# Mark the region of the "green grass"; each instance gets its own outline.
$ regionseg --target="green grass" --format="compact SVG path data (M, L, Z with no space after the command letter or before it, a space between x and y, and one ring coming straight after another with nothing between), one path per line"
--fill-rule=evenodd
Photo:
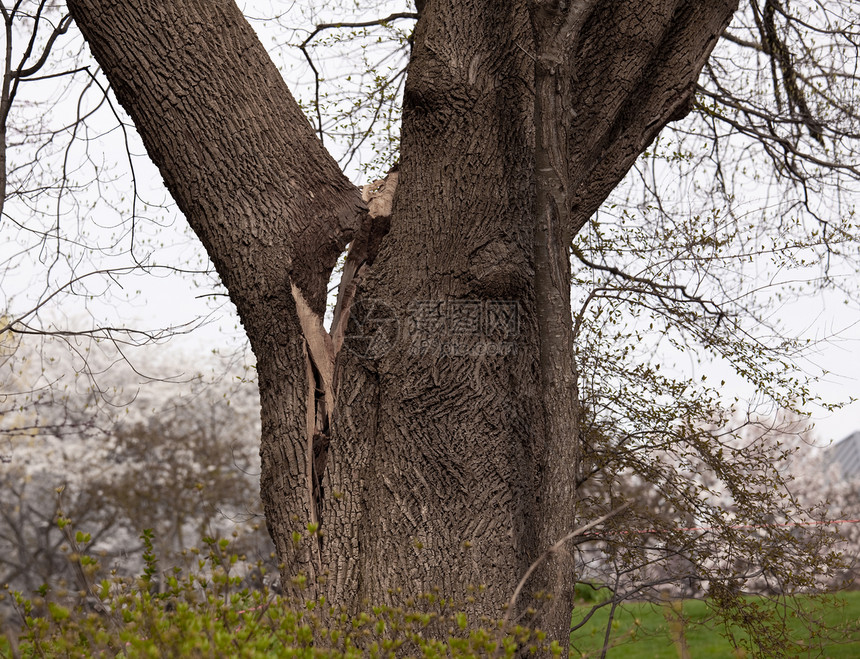
M686 656L696 659L742 657L748 656L742 648L738 649L725 637L726 631L703 601L689 600L682 603L672 602L661 604L632 603L617 607L613 620L607 657L614 659L675 659ZM802 614L789 611L785 612L791 631L797 657L860 658L860 592L845 592L822 601L800 599ZM600 657L609 616L609 606L600 610L582 627L572 635L572 656ZM803 616L820 622L824 631L819 639L809 632ZM590 605L583 605L575 611L573 621L576 625L590 609ZM742 646L749 640L735 629L737 644ZM688 655L682 654L680 637L687 643Z

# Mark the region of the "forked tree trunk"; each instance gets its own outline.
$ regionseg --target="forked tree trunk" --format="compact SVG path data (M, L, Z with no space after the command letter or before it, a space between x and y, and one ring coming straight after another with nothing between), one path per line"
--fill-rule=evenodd
M690 109L698 73L736 7L735 0L637 0L549 2L429 1L416 26L404 100L400 171L372 194L383 200L397 182L392 211L368 209L317 140L258 40L232 1L68 0L69 7L182 211L206 247L240 314L257 358L262 409L263 500L287 584L299 572L331 599L352 606L440 589L447 596L464 602L480 585L486 589L470 606L474 613L499 618L520 577L539 554L574 526L578 412L570 317L568 244L663 126ZM569 555L561 553L534 574L527 593L552 595L537 602L537 624L561 640L568 633L576 569ZM327 279L337 256L353 240L333 338L321 328Z

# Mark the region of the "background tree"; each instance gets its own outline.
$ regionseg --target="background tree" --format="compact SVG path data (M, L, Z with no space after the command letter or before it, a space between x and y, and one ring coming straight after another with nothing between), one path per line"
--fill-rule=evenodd
M180 399L156 401L156 406L137 418L119 421L112 434L108 459L115 464L113 478L103 486L104 497L119 510L131 533L142 528L154 529L156 553L165 565L175 562L182 551L206 537L228 535L235 530L250 537L252 528L265 529L260 508L258 487L259 461L255 439L259 434L258 408L252 381L236 387L235 382L207 382L201 378ZM257 538L246 538L235 546L258 558L265 558L271 551Z
M396 585L410 595L438 586L455 599L469 597L471 585L488 586L473 611L495 616L529 563L584 518L605 512L576 507L575 488L591 470L617 470L632 456L653 457L652 439L667 458L645 473L689 515L708 514L738 548L745 542L730 532L729 517L690 474L704 464L734 489L737 509L752 520L775 515L780 503L766 477L739 489L737 477L758 463L738 453L731 469L719 440L729 410L722 409L716 392L661 374L652 359L636 360L658 334L681 352L699 344L728 360L778 405L809 391L773 358L792 354L754 300L734 267L760 252L794 265L810 260L830 266L852 238L850 223L821 212L834 179L842 196L853 190L856 122L843 63L856 55L852 39L853 8L840 2L838 19L810 4L789 8L769 0L737 9L730 3L513 3L508 6L423 5L411 37L403 104L399 173L368 191L369 210L320 145L244 18L230 2L204 8L190 2L155 7L142 3L69 2L70 9L183 213L204 244L239 313L258 360L263 424L263 495L286 577L302 571L335 601L385 600ZM571 553L557 554L528 584L531 593L553 592L537 620L561 639L567 628L577 565ZM737 198L757 180L730 166L760 152L777 164L770 193L801 202L795 215L775 212L750 222ZM351 240L331 335L320 329L329 272ZM665 193L676 167L694 172L684 192L717 188L705 212ZM570 311L570 251L591 276L575 318ZM588 223L641 153L639 200L626 187ZM755 78L732 64L739 47L760 55ZM654 335L627 323L627 312L658 318ZM668 142L653 143L661 128L696 109ZM311 526L323 532L295 545L291 535ZM807 48L816 32L828 39L829 52ZM600 441L621 457L601 462ZM824 267L821 283L837 283L834 269ZM750 125L740 136L723 126ZM721 34L729 43L710 56Z
M95 425L81 411L90 406L99 407L100 395L87 390L69 390L52 405L28 406L26 388L20 386L18 396L8 396L22 412L2 415L3 457L0 472L0 582L31 596L47 586L60 598L65 591L75 599L80 591L89 594L89 584L72 558L68 531L57 524L60 516L89 537L78 548L99 559L104 570L121 576L140 575L142 546L139 538L143 529L154 530L153 544L160 565L164 571L185 561L182 554L205 537L237 536L233 550L245 553L251 564L258 560L268 561L271 550L259 505L257 445L259 418L256 390L246 370L212 356L209 361L211 372L198 374L189 381L152 383L139 396L133 372L110 372L115 395L128 401L124 408L100 407ZM37 377L58 382L70 369L62 346L54 346L54 353L36 352L23 340L15 352L20 362L28 352L33 363L43 359L51 363ZM99 354L88 355L89 367L97 371L105 369ZM32 374L15 369L15 373L28 383ZM178 359L172 359L169 367L176 369ZM50 390L58 398L62 389ZM42 351L45 344L33 341ZM159 354L152 361L165 360ZM194 365L204 371L203 362Z
M850 465L839 459L839 450L835 450L835 444L822 445L820 441L812 449L798 453L792 464L792 472L796 478L793 488L803 506L818 506L825 510L827 518L842 521L833 528L840 538L835 548L843 554L843 562L839 569L829 574L820 575L826 587L833 589L842 588L858 589L857 577L860 566L860 518L860 482Z

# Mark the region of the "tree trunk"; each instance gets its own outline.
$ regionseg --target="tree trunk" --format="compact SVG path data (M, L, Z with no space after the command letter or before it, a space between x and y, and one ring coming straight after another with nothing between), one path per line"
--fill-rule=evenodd
M469 606L474 614L499 618L522 573L541 552L574 527L578 405L570 319L568 246L570 241L663 126L689 109L700 69L735 9L734 0L638 0L550 2L429 2L416 25L404 99L400 171L372 194L387 195L396 184L392 210L368 209L321 146L256 37L232 1L68 0L69 7L182 211L206 247L240 315L257 358L262 409L263 500L286 580L302 572L316 591L350 606L439 590L462 602L478 587L486 588ZM560 640L568 633L576 571L571 556L562 552L535 573L521 602L538 610L535 622ZM327 277L344 245L354 237L332 338L321 326Z

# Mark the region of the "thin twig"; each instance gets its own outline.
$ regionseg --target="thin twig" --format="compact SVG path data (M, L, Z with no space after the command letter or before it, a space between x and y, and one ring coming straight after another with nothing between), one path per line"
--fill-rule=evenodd
M323 125L320 104L320 82L319 73L307 48L312 40L322 31L330 29L371 27L376 26L384 26L395 20L404 19L418 20L418 13L410 12L398 12L383 18L360 22L343 22L318 24L315 28L299 46L306 60L314 75L315 83L315 107L318 125L317 130L321 144L324 138Z
M547 559L550 555L558 551L564 544L573 539L584 534L587 531L628 508L632 502L628 502L623 505L615 509L593 521L571 532L564 536L553 545L542 553L530 566L518 584L510 600L503 620L505 625L507 625L518 598L526 583L530 577L543 561Z

